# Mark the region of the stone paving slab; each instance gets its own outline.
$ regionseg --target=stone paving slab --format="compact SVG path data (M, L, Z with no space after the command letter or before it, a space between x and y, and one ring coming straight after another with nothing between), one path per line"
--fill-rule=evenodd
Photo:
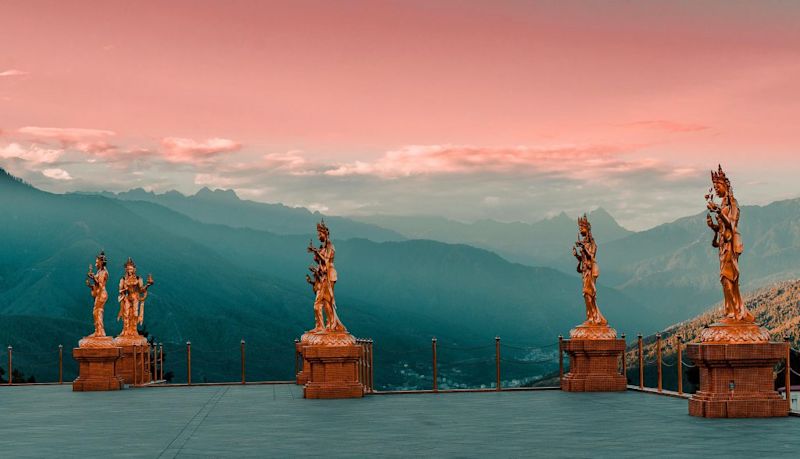
M303 400L301 387L293 385L209 386L133 389L117 392L74 393L68 386L0 387L0 457L144 457L148 458L265 457L558 457L795 457L800 451L800 419L706 419L689 417L686 400L629 391L622 393L567 393L556 391L395 395L377 395L355 400Z

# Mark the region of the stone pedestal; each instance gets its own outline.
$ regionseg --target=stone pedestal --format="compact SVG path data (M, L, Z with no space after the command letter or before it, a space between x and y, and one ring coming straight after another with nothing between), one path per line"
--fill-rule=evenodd
M781 398L774 389L773 367L786 356L786 344L773 342L742 343L707 342L687 345L687 356L699 367L700 377L700 388L689 401L689 415L710 418L770 417L788 416L788 401Z
M103 391L120 390L123 386L123 380L116 375L116 365L121 354L121 350L119 347L110 346L106 347L81 347L73 349L73 356L79 365L79 376L72 384L73 391Z
M580 339L572 338L563 342L563 350L569 355L569 372L563 378L561 382L561 390L575 392L616 391L625 391L627 387L626 377L620 373L619 363L626 347L625 341L621 339Z
M151 382L149 369L147 364L147 356L150 349L149 344L136 346L130 345L121 345L121 356L117 366L117 375L127 384L145 384ZM134 360L134 349L136 354Z
M310 366L308 362L305 358L304 350L305 344L301 342L295 342L296 352L300 354L301 358L301 367L299 371L296 376L296 385L305 385L308 381L308 376L310 373Z
M362 347L355 344L341 345L323 345L303 345L304 362L308 362L307 382L304 388L304 398L317 399L350 398L358 398L363 397L364 387L359 381L357 363L363 352Z

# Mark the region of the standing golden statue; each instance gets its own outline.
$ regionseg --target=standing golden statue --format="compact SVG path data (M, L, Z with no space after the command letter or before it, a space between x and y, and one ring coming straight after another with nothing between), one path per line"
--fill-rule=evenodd
M152 275L148 275L146 284L138 275L136 269L136 265L130 257L125 264L125 272L119 283L119 293L118 300L120 303L120 308L117 320L123 319L123 329L119 336L114 340L119 344L146 344L146 339L138 334L137 325L143 323L145 301L148 295L148 288L154 284Z
M578 262L576 270L582 275L582 291L586 309L586 319L584 323L570 331L570 338L597 339L611 339L616 337L616 331L608 326L608 322L600 311L597 302L597 291L596 282L599 275L599 266L596 259L597 249L597 244L591 232L591 225L585 213L582 217L578 217L578 238L572 249L572 253Z
M107 258L102 250L95 260L95 266L97 271L93 273L91 264L89 267L86 280L87 287L89 287L91 295L94 299L93 307L93 311L94 332L88 336L79 341L79 347L104 347L113 345L113 341L111 337L107 337L104 328L104 307L107 301L108 297L106 286L108 278L107 265Z
M717 172L711 171L712 186L705 196L707 210L706 223L713 232L712 246L718 249L720 265L720 278L724 300L723 312L725 317L717 324L705 329L701 334L702 341L769 341L769 336L766 330L755 325L755 318L743 302L739 287L739 257L743 252L743 245L738 228L740 215L738 203L734 196L730 181L719 164ZM714 201L715 196L720 199L720 204ZM723 327L729 325L734 327Z
M103 319L104 307L108 297L106 286L108 278L108 273L106 269L107 261L105 254L102 250L96 258L95 265L97 269L97 273L92 273L91 265L87 274L86 285L90 288L91 294L94 299L93 316L95 331L91 336L96 337L102 337L106 336Z
M338 316L334 292L335 284L338 278L334 263L335 249L330 239L330 232L323 219L317 226L317 234L321 246L315 247L311 241L307 248L308 252L313 254L315 264L309 267L312 276L306 274L306 281L311 284L315 295L314 305L315 327L300 338L302 342L314 344L351 344L356 341L348 332Z
M578 218L578 223L579 231L578 238L572 250L573 256L578 260L577 272L582 274L583 288L582 290L586 307L586 324L597 325L607 325L607 321L601 313L597 305L596 295L597 295L596 281L599 276L599 267L596 260L597 245L591 232L591 225L585 213L583 217Z

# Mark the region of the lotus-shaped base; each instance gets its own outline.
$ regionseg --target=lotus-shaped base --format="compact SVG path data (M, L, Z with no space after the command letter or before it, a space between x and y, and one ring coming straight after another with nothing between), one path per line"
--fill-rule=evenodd
M617 337L616 330L606 325L601 325L586 323L579 325L570 331L570 339L600 340L605 339L614 339Z
M102 348L115 347L114 339L109 336L88 336L79 340L79 348Z
M346 331L332 331L322 330L320 331L310 331L303 334L300 339L300 343L304 345L316 345L339 346L352 345L356 343L355 337Z
M121 335L114 338L114 345L119 346L143 346L148 344L147 339L141 335L135 334L137 335Z
M704 343L764 343L770 341L770 335L767 329L749 321L741 321L727 318L712 324L701 331L700 337L700 341Z

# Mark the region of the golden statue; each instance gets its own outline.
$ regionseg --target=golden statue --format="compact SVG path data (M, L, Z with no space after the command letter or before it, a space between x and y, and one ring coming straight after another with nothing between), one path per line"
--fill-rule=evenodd
M104 307L108 297L106 286L108 278L108 273L106 269L107 261L105 254L102 250L96 258L95 265L97 269L97 273L92 273L92 268L90 264L87 275L86 284L90 289L91 294L94 299L93 315L95 331L90 337L102 337L106 336L103 319Z
M313 254L315 264L308 268L313 276L306 275L306 281L311 284L315 295L314 305L315 327L301 337L301 342L313 344L351 344L355 342L355 338L350 335L338 316L334 292L335 284L338 278L334 263L335 249L330 239L330 232L323 219L317 226L317 234L321 246L315 247L311 241L306 251Z
M103 319L105 302L106 304L108 297L106 286L108 278L107 265L107 258L102 250L95 260L96 273L92 273L92 266L90 265L87 273L86 284L90 289L91 295L94 298L93 311L94 333L84 338L79 341L79 347L104 347L113 345L113 339L106 336Z
M586 319L584 323L570 331L570 338L593 339L611 339L616 337L616 331L608 326L608 322L600 311L596 301L597 294L596 281L599 276L599 266L596 259L597 249L597 244L593 237L591 230L591 225L586 215L578 218L578 238L571 252L578 262L576 270L582 275L582 291L586 308Z
M118 300L120 303L120 309L117 320L123 319L123 329L119 336L114 340L119 344L146 344L146 339L138 334L137 325L143 323L145 301L148 295L148 288L154 284L152 275L148 275L146 284L138 275L136 269L136 265L130 257L125 264L125 272L119 283L119 293Z
M714 232L712 246L719 250L720 270L720 281L722 286L724 301L723 312L725 317L719 323L713 324L701 333L701 341L723 341L734 342L769 341L769 336L766 330L756 325L754 317L743 302L739 288L739 257L743 252L743 245L738 228L740 213L738 203L734 196L730 181L719 164L717 172L711 171L712 186L705 196L707 210L706 223ZM719 204L714 201L715 196L721 199Z

